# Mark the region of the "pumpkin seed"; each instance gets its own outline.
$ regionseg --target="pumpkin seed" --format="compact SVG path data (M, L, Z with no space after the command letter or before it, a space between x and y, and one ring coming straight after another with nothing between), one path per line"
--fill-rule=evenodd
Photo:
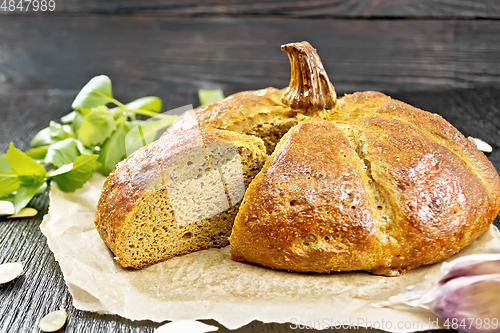
M0 215L10 215L15 213L15 209L14 206L11 202L7 201L0 201Z
M51 312L45 316L40 320L39 325L38 325L41 331L46 332L53 332L57 331L63 327L66 322L67 316L65 309L55 311Z
M478 149L483 152L487 153L491 153L492 152L492 148L489 144L482 140L477 138L469 137L469 139L472 139L475 143Z
M28 207L26 207L22 209L21 210L19 213L7 216L9 217L7 218L16 218L31 217L35 216L39 213L38 212L36 209Z
M13 263L8 263L0 265L0 285L3 284L7 283L15 279L21 275L22 275L23 271L23 265L20 263L15 262Z

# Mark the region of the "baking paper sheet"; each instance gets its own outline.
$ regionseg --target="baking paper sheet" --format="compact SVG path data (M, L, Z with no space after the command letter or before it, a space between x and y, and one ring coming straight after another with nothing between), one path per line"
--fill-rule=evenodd
M93 225L96 204L105 178L96 174L83 188L73 193L65 193L53 187L50 193L50 208L41 225L41 229L62 270L65 280L74 299L74 305L77 309L116 314L132 320L151 320L157 322L169 320L180 320L213 319L230 329L235 329L254 321L288 323L292 328L309 326L316 329L371 327L393 332L407 332L437 328L436 317L426 310L407 307L395 309L372 307L373 303L383 301L406 290L408 286L419 284L436 276L440 268L440 264L413 270L400 277L384 277L361 272L322 274L302 274L276 271L230 260L229 248L205 250L168 260L141 270L125 269L116 264L111 253L99 236ZM500 237L497 229L493 226L470 246L448 260L474 253L500 253Z

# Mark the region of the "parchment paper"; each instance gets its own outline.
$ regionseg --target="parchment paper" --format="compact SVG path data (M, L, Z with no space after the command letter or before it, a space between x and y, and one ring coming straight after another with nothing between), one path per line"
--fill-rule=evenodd
M50 208L41 225L41 229L62 270L65 280L74 299L74 305L77 309L116 314L132 320L151 320L157 322L186 319L213 319L230 329L235 329L254 321L288 323L292 328L309 326L317 329L372 327L394 332L406 332L436 328L436 318L427 310L405 307L394 309L372 307L372 303L383 301L406 290L408 286L419 284L436 276L441 264L437 264L411 271L400 277L395 278L378 276L362 272L322 274L302 274L276 271L248 264L235 262L230 259L229 248L205 250L168 260L141 270L123 269L113 260L113 256L95 230L93 222L96 204L105 178L96 174L83 188L73 193L65 193L53 187L50 193ZM448 260L474 253L500 253L500 237L497 229L493 226L470 246Z

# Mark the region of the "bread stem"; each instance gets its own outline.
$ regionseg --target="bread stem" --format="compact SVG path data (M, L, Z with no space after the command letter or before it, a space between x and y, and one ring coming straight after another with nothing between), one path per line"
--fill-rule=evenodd
M337 95L334 88L330 81L316 50L306 41L298 43L291 43L282 45L281 49L288 53L291 64L291 78L289 86L282 95L282 102L292 108L304 113L327 109L331 109L335 107Z

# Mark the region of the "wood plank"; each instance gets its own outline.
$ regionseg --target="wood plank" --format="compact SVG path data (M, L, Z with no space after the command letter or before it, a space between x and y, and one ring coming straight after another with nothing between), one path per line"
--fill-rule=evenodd
M63 90L79 90L93 75L108 74L114 82L117 96L124 91L136 91L134 98L146 94L162 95L176 93L181 101L201 88L222 87L226 94L269 86L284 87L288 85L290 68L287 56L280 49L280 44L308 39L317 49L337 91L376 90L387 92L429 90L448 88L472 88L500 83L500 21L482 20L331 20L252 18L185 18L100 16L78 17L3 17L0 23L0 91L48 89ZM169 107L181 106L174 100Z
M54 1L56 13L95 13L104 14L133 13L171 15L273 15L299 17L321 17L398 18L418 17L423 18L500 18L500 4L495 0L464 0L460 1L438 0L394 0L390 1L368 0L323 0L301 1L279 0L275 1L255 0L239 0L213 1L190 0L186 1L178 0L157 0L141 1L137 0L119 1L98 1L64 0L66 1ZM7 7L7 10L0 10L0 14L13 14ZM22 11L15 8L14 13L18 14ZM30 13L36 13L31 8Z

